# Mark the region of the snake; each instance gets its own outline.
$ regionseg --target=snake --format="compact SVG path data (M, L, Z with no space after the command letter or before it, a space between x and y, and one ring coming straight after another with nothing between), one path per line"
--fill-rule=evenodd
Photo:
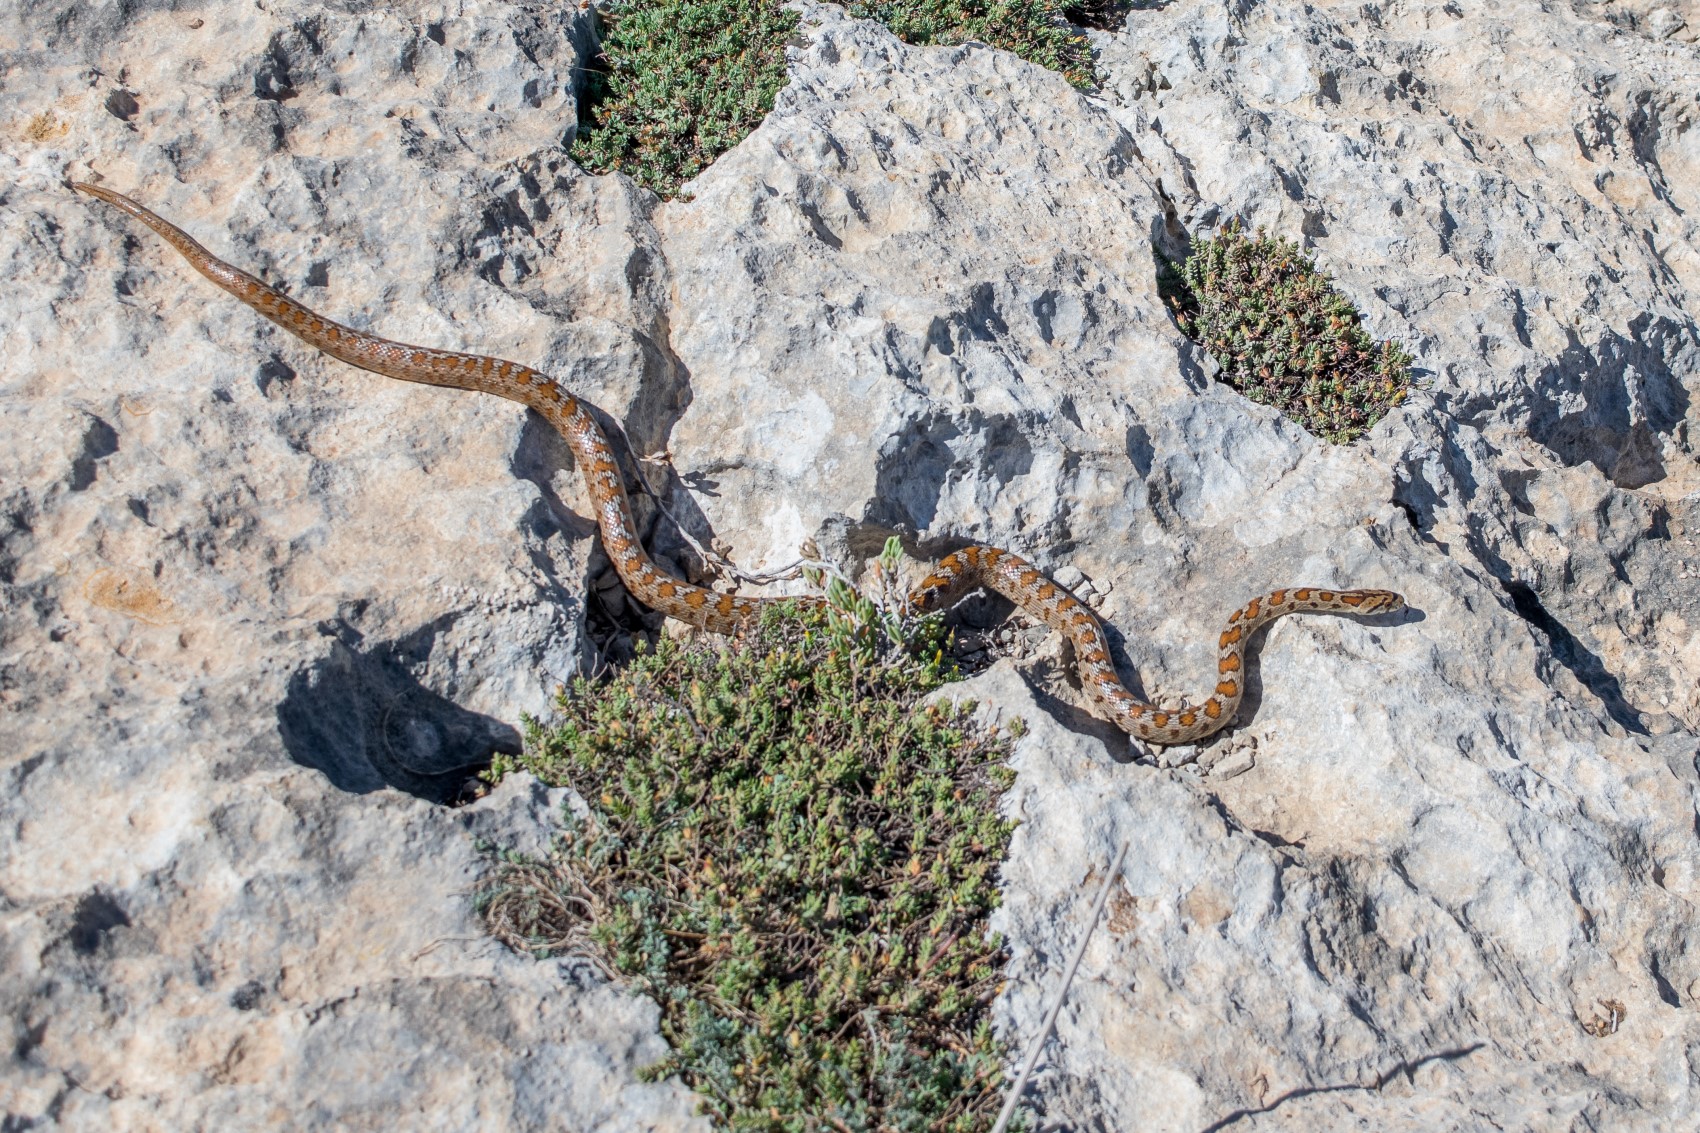
M562 435L586 484L604 549L631 596L667 617L714 633L733 634L779 602L791 602L804 609L824 607L825 598L745 597L718 592L677 579L658 568L643 548L613 447L589 405L552 378L530 367L488 356L407 345L328 320L258 278L218 258L182 230L128 197L97 185L72 180L71 188L111 204L155 231L211 282L323 354L365 370L398 380L496 395L533 409ZM1297 611L1363 617L1396 613L1405 607L1404 597L1389 590L1288 587L1256 597L1230 614L1218 640L1217 685L1201 704L1164 708L1141 700L1126 687L1116 671L1103 625L1087 604L1015 552L973 544L943 557L907 599L917 613L943 609L978 588L994 591L1071 641L1079 682L1118 728L1150 744L1190 744L1230 724L1243 698L1245 649L1252 635L1269 622Z

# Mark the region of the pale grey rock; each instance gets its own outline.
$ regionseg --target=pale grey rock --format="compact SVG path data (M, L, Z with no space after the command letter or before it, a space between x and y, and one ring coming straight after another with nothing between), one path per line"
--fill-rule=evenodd
M547 786L527 772L512 772L503 777L488 793L474 802L454 811L454 817L479 846L536 859L547 857L564 810L570 806L576 813L583 805L568 788Z
M1371 329L1415 346L1430 386L1375 439L1375 452L1395 464L1395 497L1429 538L1479 564L1557 644L1556 656L1621 728L1700 728L1699 612L1694 588L1677 584L1680 544L1698 523L1691 387L1700 362L1693 298L1700 290L1700 226L1697 53L1692 45L1650 42L1531 4L1320 7L1305 12L1183 3L1144 15L1103 51L1119 119L1155 151L1174 153L1162 182L1189 230L1235 218L1303 237L1368 315ZM1141 94L1139 78L1155 71L1167 85Z
M1017 953L1003 1018L1013 1040L1032 1033L1090 883L1122 835L1137 837L1121 926L1065 1025L1040 1091L1052 1127L1101 1129L1570 1127L1683 1128L1700 1104L1700 968L1694 588L1679 578L1695 522L1696 240L1690 196L1696 53L1531 5L1293 8L1183 3L1131 14L1126 33L1100 37L1106 92L1082 97L1053 75L977 46L917 51L826 9L768 123L657 214L676 282L673 341L697 394L672 435L685 482L713 475L710 525L750 563L783 562L798 541L830 527L855 551L903 530L922 556L971 540L1002 545L1109 584L1102 610L1145 694L1164 700L1208 691L1220 618L1250 594L1282 584L1392 586L1412 600L1411 614L1372 625L1319 617L1280 622L1261 643L1238 727L1200 747L1158 752L1160 768L1116 768L1128 741L1086 715L1061 659L1042 652L1022 664L1036 701L1010 676L974 691L1041 724L1024 746L1004 926ZM1153 247L1173 255L1233 216L1303 240L1381 334L1415 348L1424 388L1359 446L1334 449L1218 385L1156 301ZM1616 1034L1587 1033L1605 999L1629 1010Z
M1078 567L1068 563L1057 570L1053 576L1053 580L1059 584L1077 592L1083 588L1090 588L1085 576Z
M327 1125L601 1129L701 1127L684 1090L635 1080L660 1051L652 1007L483 940L468 905L482 839L542 847L558 797L520 780L458 815L430 804L581 665L584 594L603 590L588 507L563 445L510 404L388 383L316 357L203 283L126 221L62 188L66 171L131 191L328 314L401 339L504 355L549 369L623 425L673 514L753 571L790 563L809 540L852 572L895 531L919 559L976 540L1088 578L1135 690L1166 700L1208 691L1220 618L1253 592L1292 583L1397 587L1414 609L1387 620L1286 619L1257 647L1237 727L1131 767L1128 739L1090 716L1062 649L1002 625L988 637L1020 651L963 691L1028 721L1010 813L1020 818L1001 919L1014 955L999 1026L1018 1045L1033 1032L1096 877L1123 837L1136 849L1036 1085L1049 1128L1687 1128L1700 1104L1700 767L1700 551L1692 422L1699 367L1695 49L1666 18L1615 5L1166 5L1096 37L1106 84L1095 96L985 46L916 50L830 6L810 6L776 113L669 205L564 158L584 17L555 7L482 3L360 11L292 1L261 8L30 7L0 16L0 256L11 271L0 361L0 727L4 733L0 894L15 1054L3 1073L7 1114L66 1127ZM1360 445L1334 449L1221 385L1157 300L1154 252L1174 255L1232 216L1304 239L1378 333L1416 349L1425 387ZM1628 1008L1616 1034L1587 1034L1603 999ZM664 524L656 557L703 569ZM1003 615L984 601L965 613L984 629Z
M1586 18L1602 22L1656 39L1677 39L1691 44L1700 41L1700 3L1688 0L1574 0L1574 10Z
M484 935L471 903L484 837L541 849L559 799L515 782L459 813L437 806L493 748L517 749L519 712L546 710L554 683L580 667L582 599L594 545L561 444L516 406L389 383L314 356L194 275L150 233L63 185L67 173L135 194L241 265L264 273L327 314L406 339L506 353L551 366L613 408L667 371L651 346L653 297L634 284L650 254L632 234L645 205L629 186L567 174L597 226L565 256L541 245L565 234L538 215L531 248L492 244L533 171L562 165L586 20L563 6L471 2L372 9L290 1L276 4L10 5L0 15L0 258L10 279L0 337L0 993L9 1037L0 1090L6 1129L700 1129L688 1092L635 1077L664 1054L653 1005L509 953ZM571 273L530 280L527 256L572 264Z
M1628 740L1547 743L1534 766L1480 752L1404 766L1392 743L1369 742L1349 761L1322 742L1259 761L1255 770L1200 778L1149 767L1114 767L1105 742L1055 721L1007 661L957 690L997 721L1020 716L1030 728L1016 746L1017 784L1005 804L1019 826L1004 873L1006 903L993 918L1013 947L1009 990L998 1005L1013 1038L1026 1042L1051 1003L1104 871L1124 841L1132 848L1035 1079L1049 1129L1568 1129L1582 1123L1617 1129L1691 1128L1692 1012L1673 1009L1635 968L1646 963L1648 941L1690 931L1657 886L1609 878L1625 849L1580 811L1609 809L1631 829L1671 822L1675 808L1648 789L1601 788L1603 763L1627 779L1669 777L1660 754ZM1619 1034L1595 1040L1576 1023L1603 1014L1598 999L1618 999L1629 1011Z

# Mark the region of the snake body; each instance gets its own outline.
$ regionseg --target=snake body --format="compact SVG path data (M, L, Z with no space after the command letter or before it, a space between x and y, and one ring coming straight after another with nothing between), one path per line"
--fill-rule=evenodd
M586 403L548 376L523 365L490 357L414 346L378 337L326 319L259 279L214 256L186 233L126 196L95 185L73 181L72 187L112 204L157 232L213 283L319 351L357 367L400 380L493 394L525 405L542 415L565 439L592 495L604 549L631 594L649 607L688 624L715 632L730 633L780 599L737 597L674 579L656 567L642 547L613 449ZM1142 701L1129 692L1116 673L1102 626L1089 607L1016 554L991 547L969 546L942 559L908 599L920 611L938 609L978 586L1001 594L1072 641L1080 679L1117 726L1140 739L1157 744L1184 744L1215 732L1231 722L1243 694L1243 652L1252 633L1271 620L1299 610L1365 616L1397 611L1405 606L1401 595L1381 589L1285 588L1254 599L1231 614L1219 639L1218 684L1201 706L1164 709ZM817 607L823 599L791 599Z

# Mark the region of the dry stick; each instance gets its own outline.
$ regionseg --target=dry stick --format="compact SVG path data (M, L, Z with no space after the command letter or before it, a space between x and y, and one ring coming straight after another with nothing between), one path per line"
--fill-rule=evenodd
M992 1133L1003 1133L1014 1114L1028 1079L1037 1064L1043 1047L1054 1027L1075 974L1129 849L1129 843L1124 840L1098 893L1087 925L1065 971L1061 985L1040 1032L1031 1043L1024 1063L992 1129Z

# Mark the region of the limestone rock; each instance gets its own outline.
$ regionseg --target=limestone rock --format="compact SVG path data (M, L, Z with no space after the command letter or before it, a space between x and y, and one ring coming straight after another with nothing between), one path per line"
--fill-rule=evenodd
M223 254L339 318L394 335L550 362L616 409L651 375L652 296L629 285L650 253L630 236L644 206L627 186L580 180L599 235L557 258L579 274L530 283L519 250L489 247L526 159L561 162L586 22L556 4L405 4L356 13L343 5L9 5L0 16L0 258L10 274L0 365L0 897L0 996L11 1035L0 1090L6 1128L678 1129L701 1127L688 1092L634 1077L663 1054L653 1005L509 953L484 935L470 904L482 836L537 844L552 805L514 786L462 812L438 806L493 749L517 749L519 712L545 710L553 683L577 671L589 532L560 443L517 407L387 382L316 357L193 274L151 234L64 186L66 172L136 194Z
M1106 97L1080 96L1057 77L985 48L907 50L877 28L823 20L765 126L658 214L680 298L672 339L698 393L673 434L680 469L715 479L714 529L751 562L780 561L798 536L837 531L851 553L904 529L922 553L985 540L1112 584L1102 610L1147 694L1170 698L1207 691L1218 619L1252 592L1294 582L1392 586L1414 609L1389 625L1293 619L1269 631L1238 727L1190 753L1206 774L1111 767L1127 741L1090 720L1060 666L1029 666L1036 704L1007 675L981 697L1042 723L1023 749L1004 925L1016 951L1007 1034L1031 1034L1091 887L1120 836L1136 839L1119 922L1069 1013L1040 1089L1049 1119L1066 1128L1437 1127L1671 1127L1696 1109L1697 922L1695 589L1683 580L1697 514L1692 394L1700 380L1692 184L1695 52L1533 7L1281 8L1185 3L1131 13L1125 33L1099 37ZM1232 216L1304 239L1377 333L1415 348L1424 387L1363 444L1336 450L1213 382L1156 301L1153 246L1173 256ZM1615 1033L1592 1034L1605 1001L1628 1009Z
M978 540L1088 579L1135 690L1167 700L1206 691L1220 617L1254 592L1288 584L1392 586L1413 611L1379 623L1288 618L1258 645L1236 728L1133 766L1127 739L1093 719L1058 650L995 668L963 692L1025 719L1003 923L1014 957L999 1024L1018 1046L1035 1028L1096 876L1124 837L1135 849L1035 1088L1050 1124L1076 1129L1680 1127L1700 1106L1699 601L1693 407L1700 370L1696 48L1657 6L1496 4L1250 6L1181 0L1094 35L1105 85L1095 96L984 45L917 50L831 6L808 5L788 85L768 122L667 205L565 158L587 25L576 9L475 1L374 10L283 0L163 11L98 3L0 13L0 259L9 269L0 371L0 926L15 1053L4 1075L7 1118L69 1127L321 1125L611 1129L701 1126L683 1089L635 1080L660 1050L650 1007L602 984L506 954L480 935L469 906L480 838L540 846L555 799L519 780L465 811L436 805L585 659L582 614L600 564L584 494L563 445L511 404L384 381L318 357L211 288L127 220L64 189L66 172L130 192L328 315L404 340L502 355L550 370L621 423L671 513L752 570L783 565L807 539L851 569L896 531L919 558ZM1305 240L1377 333L1417 351L1423 388L1358 446L1334 449L1223 386L1157 301L1154 264L1233 217ZM667 524L655 525L660 555L700 569Z

